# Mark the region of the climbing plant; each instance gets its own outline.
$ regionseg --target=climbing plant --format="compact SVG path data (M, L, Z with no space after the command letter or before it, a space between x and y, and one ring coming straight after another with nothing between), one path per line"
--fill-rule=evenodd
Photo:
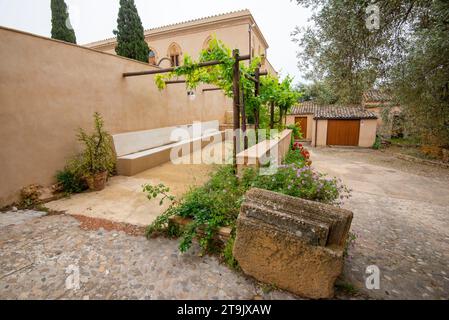
M232 55L232 51L220 40L213 38L209 43L209 47L201 51L198 61L194 61L188 54L184 56L183 65L175 68L172 72L164 74L157 75L155 79L156 84L160 90L166 88L166 81L168 81L182 77L186 80L186 85L188 89L194 89L201 83L214 85L222 89L226 96L232 97L233 93L233 75L234 59ZM242 93L243 101L247 118L256 124L256 128L259 127L260 117L260 112L267 110L262 108L268 104L272 103L279 108L281 117L299 100L300 94L292 88L292 78L288 76L280 83L278 78L273 76L261 77L261 83L259 96L255 97L255 83L249 78L254 78L255 71L260 65L261 61L260 57L254 57L249 64L240 63L240 89ZM198 64L209 61L219 61L220 64L201 68Z
M263 105L269 105L271 108L270 113L270 127L273 128L275 123L282 125L283 118L287 113L291 107L298 103L301 96L301 93L296 90L292 87L293 77L287 76L283 81L279 82L278 78L272 76L268 76L261 79L261 83L260 102ZM278 107L279 118L278 120L274 120L274 107Z
M232 51L220 40L213 38L209 43L209 47L201 51L198 61L194 61L189 55L185 55L182 66L175 68L172 72L165 74L157 75L155 79L157 85L160 90L164 89L167 81L177 78L182 77L186 80L186 85L188 89L194 89L201 83L214 85L222 89L226 96L232 97L233 93L233 73L234 59L232 55ZM253 58L249 66L244 63L240 63L240 70L241 74L240 83L244 98L246 111L252 114L260 109L260 99L255 97L255 85L253 81L249 80L246 76L254 77L255 70L260 65L260 58ZM221 64L205 67L199 67L199 63L207 62L210 61L219 61Z

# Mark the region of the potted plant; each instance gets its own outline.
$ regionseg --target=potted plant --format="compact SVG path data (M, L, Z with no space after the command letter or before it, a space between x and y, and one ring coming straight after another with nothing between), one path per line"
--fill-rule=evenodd
M94 119L95 128L93 133L91 134L86 133L83 129L79 128L78 140L84 144L84 150L81 155L81 166L84 177L88 185L90 190L99 191L104 189L108 176L114 171L115 165L115 157L112 145L112 138L110 134L103 129L104 121L99 113L95 112Z

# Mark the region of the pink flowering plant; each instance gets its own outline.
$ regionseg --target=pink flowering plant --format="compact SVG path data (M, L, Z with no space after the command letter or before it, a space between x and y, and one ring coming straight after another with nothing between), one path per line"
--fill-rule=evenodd
M326 177L327 175L317 172L310 167L301 163L292 163L281 166L273 176L256 176L251 170L246 173L244 178L248 179L253 176L251 186L305 199L339 206L343 205L344 200L349 198L351 190L346 187L339 179Z

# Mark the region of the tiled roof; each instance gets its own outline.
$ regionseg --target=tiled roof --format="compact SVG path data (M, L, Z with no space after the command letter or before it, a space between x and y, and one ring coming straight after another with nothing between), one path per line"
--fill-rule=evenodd
M367 110L361 106L330 105L323 105L317 104L313 102L305 102L301 104L292 108L291 115L298 115L313 114L315 119L377 119L377 117L374 113Z
M378 90L373 90L375 89L367 91L363 94L363 98L364 102L383 102L390 101L391 99L391 97L387 94Z
M249 10L247 9L241 9L243 10L230 11L230 12L213 15L205 17L198 18L184 21L170 24L153 28L152 28L145 30L145 32L150 31L152 31L165 28L170 27L187 24L187 23L191 23L195 22L196 23L215 18L222 17L238 13L241 13L250 14Z
M248 9L241 9L243 10L238 10L220 14L213 15L205 17L194 19L184 21L176 23L169 24L157 27L144 30L144 34L147 35L150 33L155 32L168 28L177 27L181 27L184 25L192 23L198 23L205 22L208 20L212 20L218 18L225 18L226 16L230 16L238 14L239 15L252 15ZM89 47L93 47L99 45L108 44L116 41L116 37L113 37L97 41L83 45Z

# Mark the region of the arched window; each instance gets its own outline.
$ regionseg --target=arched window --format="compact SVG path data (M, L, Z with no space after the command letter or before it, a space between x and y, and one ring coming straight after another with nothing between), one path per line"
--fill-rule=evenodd
M172 66L179 66L181 62L181 57L182 53L181 49L179 45L175 43L172 43L169 47L168 53L168 57L169 57L172 63Z
M207 50L209 47L210 41L212 40L212 36L208 36L204 42L203 45L202 49L205 50Z
M156 52L152 49L150 48L149 54L148 56L148 60L149 64L154 65L158 64L157 63L157 61Z

